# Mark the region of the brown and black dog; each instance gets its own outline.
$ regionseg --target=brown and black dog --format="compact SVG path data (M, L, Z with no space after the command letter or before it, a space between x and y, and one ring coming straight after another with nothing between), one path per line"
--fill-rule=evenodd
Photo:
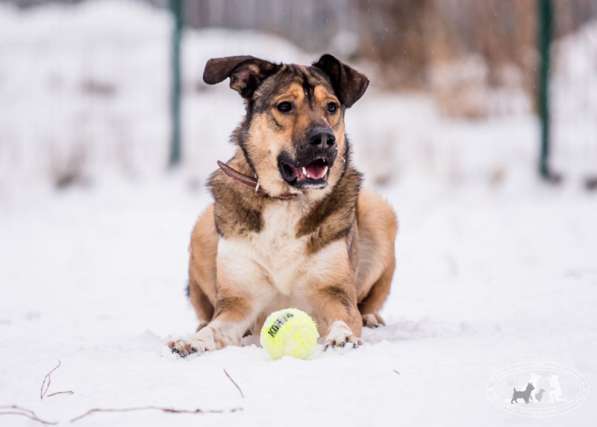
M389 292L395 265L394 245L397 229L397 220L391 207L377 195L361 190L361 175L351 164L349 143L345 134L344 113L363 95L369 83L365 76L327 53L311 66L277 64L249 56L217 58L207 61L203 76L206 83L215 85L229 77L231 88L239 92L245 100L247 115L232 135L237 148L234 156L210 177L209 185L215 201L200 217L193 231L190 245L189 296L199 320L197 332L190 338L169 343L172 350L182 356L239 344L245 334L258 332L267 314L277 309L295 307L306 311L315 318L325 346L360 345L362 326L376 327L384 324L379 312Z

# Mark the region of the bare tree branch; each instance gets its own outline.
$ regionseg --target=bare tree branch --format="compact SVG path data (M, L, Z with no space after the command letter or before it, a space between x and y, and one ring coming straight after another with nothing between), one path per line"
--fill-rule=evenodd
M49 421L39 418L34 411L14 405L6 405L4 406L0 406L0 416L7 415L22 416L45 425L55 425L58 423L56 422Z
M144 411L158 411L166 413L187 414L224 414L238 412L244 409L241 407L236 407L228 409L206 409L206 410L199 408L189 410L155 406L144 406L142 407L116 408L93 408L82 414L71 419L70 422L73 423L81 419L96 413L122 413Z
M239 392L242 398L243 398L244 400L245 396L243 391L238 384L231 376L227 371L226 369L223 369L224 373L236 388Z

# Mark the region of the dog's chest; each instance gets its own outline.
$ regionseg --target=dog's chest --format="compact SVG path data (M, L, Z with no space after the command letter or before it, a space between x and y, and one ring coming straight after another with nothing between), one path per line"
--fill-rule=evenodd
M292 293L292 288L301 273L306 267L308 262L306 249L307 237L296 238L296 226L302 215L301 207L293 203L280 203L266 207L262 213L263 225L262 230L251 237L251 246L254 251L255 260L266 270L274 285L281 293L288 295Z

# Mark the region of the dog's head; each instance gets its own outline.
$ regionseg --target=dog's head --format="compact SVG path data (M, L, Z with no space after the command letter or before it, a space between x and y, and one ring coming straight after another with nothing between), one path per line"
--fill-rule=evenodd
M240 56L210 59L206 64L203 78L206 83L215 84L229 78L231 88L239 92L246 101L247 115L237 134L237 139L250 165L258 176L260 184L271 196L289 192L293 193L331 188L340 178L345 171L349 147L345 136L344 119L345 109L350 107L364 94L369 82L365 76L341 62L332 55L326 54L310 66L287 64L276 64L250 56Z

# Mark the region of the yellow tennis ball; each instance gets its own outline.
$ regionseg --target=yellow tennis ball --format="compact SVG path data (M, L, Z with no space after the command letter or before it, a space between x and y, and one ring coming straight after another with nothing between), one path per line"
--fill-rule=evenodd
M309 358L312 354L316 346L319 335L316 324L308 314L300 310L293 308L288 308L271 313L265 321L260 334L260 341L262 346L272 359L278 359L284 356L291 356L296 358L305 359Z

